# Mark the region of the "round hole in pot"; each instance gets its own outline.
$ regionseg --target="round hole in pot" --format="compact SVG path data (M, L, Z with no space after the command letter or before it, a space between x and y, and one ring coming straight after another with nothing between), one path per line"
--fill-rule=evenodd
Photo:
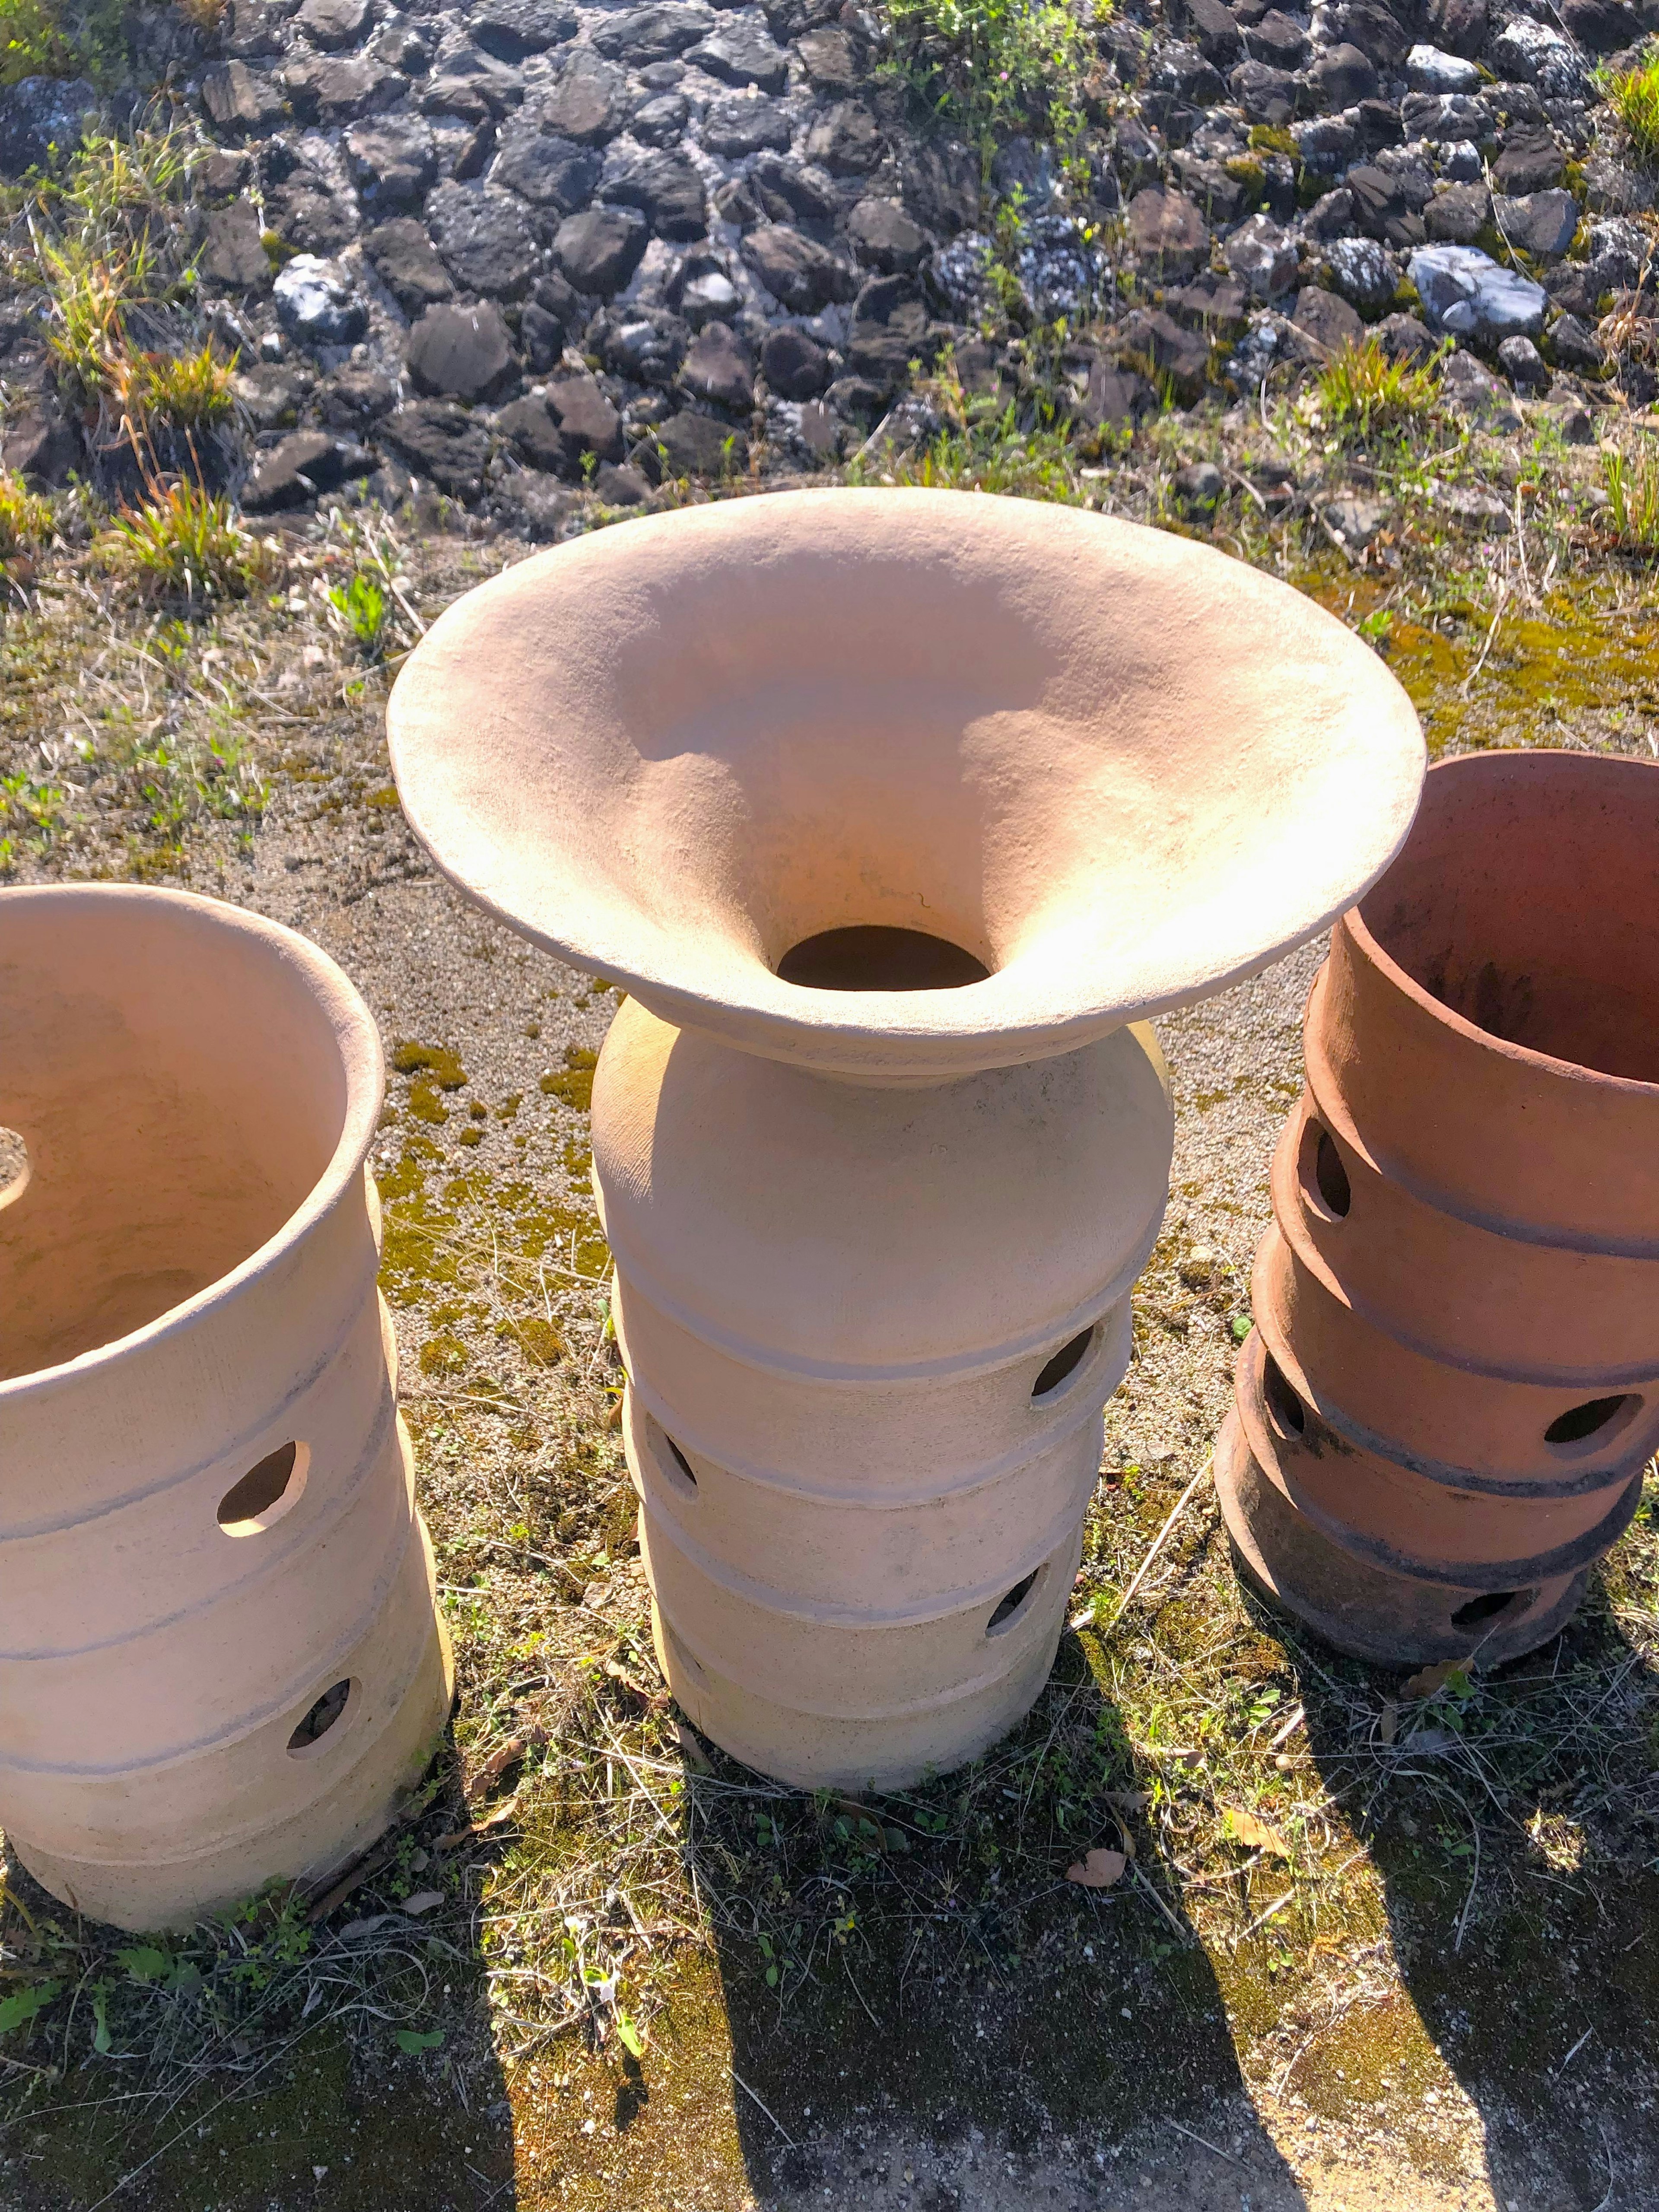
M686 1455L676 1442L664 1434L663 1440L666 1450L671 1474L678 1476L694 1495L698 1488L697 1478Z
M1523 1611L1535 1599L1536 1590L1528 1589L1484 1593L1470 1600L1450 1615L1451 1626L1462 1630L1471 1630L1494 1620L1514 1607Z
M291 1440L261 1458L222 1497L216 1517L225 1534L240 1538L264 1532L284 1516L297 1504L305 1486L310 1460L309 1446Z
M825 930L801 940L783 955L775 971L781 981L799 987L820 990L892 993L957 988L987 980L990 972L973 953L932 933L892 926L863 925Z
M27 1146L20 1133L8 1127L0 1126L0 1210L21 1197L31 1179L32 1167Z
M1007 1630L1024 1607L1033 1592L1042 1569L1034 1570L1009 1589L996 1606L987 1625L987 1635L996 1635Z
M1051 1356L1039 1373L1032 1387L1031 1396L1034 1401L1048 1397L1058 1390L1082 1363L1093 1340L1096 1329L1091 1326L1070 1340Z
M1303 1401L1270 1353L1264 1358L1263 1394L1268 1413L1279 1433L1286 1438L1301 1437L1305 1432L1307 1417Z
M1545 1431L1545 1442L1557 1448L1591 1445L1599 1449L1627 1427L1634 1418L1642 1401L1634 1394L1620 1394L1585 1401L1559 1415Z
M1352 1205L1352 1191L1347 1172L1340 1151L1329 1131L1311 1117L1304 1126L1299 1154L1299 1176L1304 1192L1315 1211L1331 1219L1346 1218Z
M290 1755L302 1759L317 1753L358 1702L359 1686L354 1679L347 1678L335 1682L310 1706L289 1737L287 1748Z

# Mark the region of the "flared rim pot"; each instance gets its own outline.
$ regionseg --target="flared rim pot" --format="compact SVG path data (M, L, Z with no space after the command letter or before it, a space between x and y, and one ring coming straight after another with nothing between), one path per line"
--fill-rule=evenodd
M927 1083L1073 1050L1130 1020L1187 1004L1257 969L1326 924L1384 870L1408 830L1425 769L1421 733L1408 697L1367 647L1299 593L1208 548L1110 519L1013 501L909 489L773 493L629 523L537 555L471 593L441 617L404 667L388 708L393 769L409 819L442 869L477 902L578 967L605 974L662 1018L748 1051L858 1080ZM825 942L901 935L942 943L953 988L873 987L857 958L825 988Z
M107 963L118 957L135 976L151 961L156 963L144 988L160 999L167 952L188 939L220 939L209 964L252 960L263 969L273 1017L291 1025L291 1040L313 1055L312 1078L328 1091L323 1113L338 1135L268 1234L198 1287L137 1322L70 1354L0 1377L0 1425L43 1412L37 1401L71 1390L78 1399L118 1400L124 1370L134 1361L187 1359L190 1334L201 1322L269 1287L345 1198L362 1204L362 1178L383 1097L384 1065L378 1030L357 994L337 963L305 938L258 915L187 893L137 886L24 887L0 892L0 1122L18 1128L29 1154L29 1172L0 1203L0 1241L25 1230L30 1202L51 1189L54 1136L33 1121L33 1095L46 1099L62 1076L29 1077L28 1064L41 1011L76 960L97 956L83 994L88 1008L112 998ZM210 1008L168 1017L182 1031L194 1021L211 1026Z
M1506 1237L1659 1259L1659 943L1650 922L1659 900L1659 763L1537 750L1465 756L1430 770L1418 822L1395 864L1333 931L1331 957L1315 982L1304 1035L1309 1085L1322 1115L1375 1167L1435 1206Z

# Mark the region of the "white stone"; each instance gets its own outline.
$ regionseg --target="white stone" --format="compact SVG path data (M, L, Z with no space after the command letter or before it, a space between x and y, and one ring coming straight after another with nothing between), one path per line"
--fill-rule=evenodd
M1472 93L1478 89L1481 75L1476 64L1429 45L1419 44L1410 48L1406 63L1407 81L1412 90L1439 94Z

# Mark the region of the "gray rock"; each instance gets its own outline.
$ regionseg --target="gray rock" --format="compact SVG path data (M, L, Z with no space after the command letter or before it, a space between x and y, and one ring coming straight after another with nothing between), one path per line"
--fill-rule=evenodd
M256 362L249 370L234 374L232 381L235 399L257 431L268 431L295 424L303 390L300 380L290 368L274 362Z
M680 55L714 31L717 19L708 7L698 4L698 0L676 0L676 5L659 0L659 3L628 9L602 21L592 33L593 47L608 59L626 61L635 68Z
M1359 345L1364 338L1364 325L1356 309L1336 293L1315 287L1307 287L1298 293L1292 313L1292 325L1308 341L1308 347L1317 359L1327 359L1344 349Z
M663 471L665 476L721 477L742 473L748 466L748 440L727 423L688 409L672 416L658 428L654 435L662 455Z
M1637 45L1642 34L1643 22L1636 9L1625 4L1623 0L1561 0L1559 15L1569 34L1593 52L1609 53Z
M578 374L556 380L541 394L532 394L501 410L497 426L520 454L536 466L573 478L581 476L584 457L615 463L623 459L621 419L592 375Z
M1218 466L1212 463L1201 461L1186 465L1176 471L1172 480L1172 492L1177 504L1190 513L1212 514L1224 490L1224 479Z
M1300 68L1308 52L1308 33L1293 18L1279 9L1270 9L1244 32L1244 44L1252 59L1289 72Z
M362 247L380 276L407 314L416 314L429 304L451 298L454 286L433 247L424 226L412 218L397 218L366 234Z
M279 324L289 337L305 345L349 345L362 336L368 323L367 308L353 291L344 271L335 264L303 253L290 260L275 276L273 292Z
M345 132L343 140L349 170L365 209L374 210L411 210L419 206L437 173L437 151L431 126L417 114L404 113L354 124Z
M1389 360L1406 362L1413 367L1425 367L1437 351L1437 342L1423 323L1413 315L1397 313L1385 318L1373 327L1372 337Z
M1355 45L1379 68L1396 76L1403 67L1411 40L1400 18L1409 11L1402 7L1398 12L1377 0L1348 0L1333 10L1329 22L1329 36Z
M555 236L553 252L560 270L577 292L609 297L622 289L632 276L644 252L649 230L643 218L633 210L613 207L592 210L566 218Z
M1517 198L1497 197L1492 203L1493 220L1511 248L1520 248L1538 260L1557 259L1566 252L1577 233L1579 217L1578 205L1570 192L1559 188Z
M678 145L685 132L690 114L686 100L677 93L666 92L651 99L636 110L630 121L630 134L641 143L659 149Z
M65 415L49 393L42 392L29 401L9 406L0 419L0 466L20 476L31 489L46 490L65 483L71 472L85 465L82 441L74 421Z
M1392 301L1399 284L1398 264L1381 245L1368 237L1334 240L1324 251L1334 289L1357 310L1376 312Z
M1490 492L1471 486L1449 486L1439 490L1436 502L1458 522L1486 536L1510 535L1513 526L1510 514L1502 500Z
M758 227L743 240L742 256L759 282L790 312L806 315L834 302L850 301L857 291L857 276L851 266L828 248L786 226L775 224Z
M1419 44L1410 48L1406 63L1406 79L1412 91L1435 94L1472 94L1478 89L1480 81L1480 69L1474 62L1431 45Z
M1506 131L1493 171L1494 181L1503 192L1518 197L1559 185L1564 173L1565 156L1547 128L1540 125L1522 125Z
M1510 434L1522 428L1522 418L1506 386L1472 355L1460 350L1445 362L1441 372L1440 390L1443 399L1467 420L1495 434Z
M1363 550L1383 530L1389 520L1389 509L1375 501L1351 495L1329 501L1321 510L1330 530L1352 551Z
M1604 351L1592 331L1582 320L1569 313L1559 315L1547 337L1551 358L1564 369L1595 372L1606 362Z
M258 215L250 201L241 198L209 216L204 241L197 267L206 282L230 292L253 292L269 289L274 277L271 264L264 246Z
M791 143L791 121L787 109L773 101L757 97L726 99L712 103L701 125L701 142L708 151L723 159L736 160L763 149L787 152Z
M1378 89L1377 72L1368 57L1357 47L1346 43L1334 46L1321 55L1307 75L1319 105L1339 110L1356 106L1360 101L1375 97Z
M1314 240L1324 241L1348 235L1355 227L1354 196L1345 188L1340 187L1322 196L1308 213L1304 224L1304 235Z
M914 277L901 275L878 276L866 282L856 298L847 351L848 366L854 375L865 377L890 391L903 384L912 359L927 360L938 348L921 287Z
M243 59L268 57L283 52L285 27L283 10L261 0L230 0L220 21L219 45L225 58Z
M285 112L282 90L268 73L251 69L244 61L235 60L211 65L203 71L199 92L204 110L216 131L228 137L263 137L281 125ZM0 127L0 160L3 160L3 130Z
M707 228L707 207L702 177L692 161L683 154L655 151L607 162L598 193L607 203L635 208L646 216L655 235L667 240L686 241L702 238Z
M314 46L331 52L353 46L362 38L370 16L369 0L304 0L294 21Z
M763 29L746 20L740 19L728 23L687 50L685 59L725 83L735 86L754 85L766 94L781 94L787 82L787 56Z
M611 311L590 331L587 343L611 374L628 381L665 390L670 386L691 341L689 327L680 317L663 308L635 307Z
M1488 0L1426 0L1423 9L1423 21L1438 46L1455 55L1472 58L1479 55L1486 42L1488 27Z
M820 164L835 175L866 175L878 167L886 149L874 116L859 102L848 101L836 104L811 125L803 149L808 161Z
M542 102L540 115L544 131L584 145L598 145L617 135L629 108L624 73L591 52L579 47L574 51L552 91Z
M1483 100L1464 94L1412 93L1402 101L1400 113L1406 137L1446 144L1485 140L1492 135L1492 118Z
M518 373L509 332L499 309L490 301L474 306L437 305L428 309L410 330L407 350L408 370L417 391L428 397L450 397L474 403L497 395Z
M447 182L432 192L426 216L437 251L457 283L466 290L501 299L518 299L526 292L541 263L537 240L518 200L488 188L479 191Z
M860 261L884 272L913 271L920 268L932 249L933 241L896 200L867 197L855 204L848 218L848 235Z
M386 24L372 40L368 50L371 57L406 77L423 76L431 65L431 46L410 25L394 19Z
M419 474L430 479L442 491L462 501L477 498L482 490L483 472L489 453L489 438L483 426L461 407L442 399L421 399L398 409L383 423L380 436Z
M1518 16L1506 26L1492 42L1490 55L1492 67L1503 77L1535 84L1546 98L1569 100L1584 97L1589 87L1589 71L1583 58L1570 38L1550 25Z
M31 167L47 169L73 152L88 130L96 125L100 105L94 87L83 78L64 80L37 76L0 88L0 175L20 178Z
M1210 233L1197 207L1182 194L1149 186L1135 195L1126 213L1128 241L1145 272L1154 281L1188 275L1209 256Z
M1432 180L1423 175L1420 192L1414 177L1374 164L1360 164L1349 170L1345 186L1352 197L1355 225L1370 238L1402 250L1422 243L1426 235L1421 212L1432 193Z
M865 42L846 26L838 23L811 30L796 42L795 50L815 90L833 99L848 97L855 91L868 72ZM1200 4L1218 8L1219 0L1200 0Z
M542 470L532 468L512 473L500 487L499 496L503 515L532 543L556 543L580 514L581 504L579 495Z
M447 49L441 57L440 68L420 100L422 111L430 116L453 116L477 125L500 118L524 99L524 83L521 73L474 46Z
M768 155L757 159L748 182L759 208L771 221L783 222L799 221L828 224L834 222L841 202L836 184L825 171L811 166Z
M345 444L321 430L300 430L283 439L278 444L258 453L240 495L243 507L252 513L259 513L298 507L351 477L368 474L374 465L370 455L360 447Z
M1220 0L1188 0L1185 13L1188 28L1204 58L1218 70L1229 70L1243 58L1243 47L1239 26Z
M725 269L713 263L700 265L695 263L689 266L674 303L691 329L699 330L710 320L731 320L742 308L742 298Z
M362 56L319 55L307 57L289 64L282 73L282 82L295 117L301 121L339 125L373 109L388 106L404 90L403 80L393 71Z
M1531 340L1520 336L1504 339L1497 350L1500 367L1516 390L1540 395L1547 391L1552 381L1552 373Z
M1441 177L1447 181L1462 184L1481 181L1484 174L1484 167L1480 149L1473 142L1463 140L1443 143L1438 157Z
M369 363L348 361L323 380L318 388L318 398L325 423L338 428L364 429L392 410L398 401L398 388L390 378Z
M1231 75L1230 89L1251 122L1278 128L1288 126L1297 110L1297 82L1291 73L1251 59L1239 64Z
M1455 184L1437 193L1424 206L1423 221L1430 240L1472 246L1492 222L1492 199L1484 184Z
M1222 252L1229 268L1254 299L1266 301L1291 289L1297 277L1298 258L1295 241L1267 216L1256 215L1245 222L1227 242Z
M762 368L769 391L785 399L798 402L815 398L826 389L833 371L829 352L801 330L787 325L769 330L762 349Z
M467 12L466 25L471 38L488 53L504 63L514 64L575 36L580 20L575 10L562 0L483 0Z
M502 137L496 160L489 173L489 183L514 191L537 206L554 208L562 215L574 215L589 205L603 171L603 158L597 150L538 130L526 123L517 125Z
M734 411L748 413L754 402L754 366L751 355L728 325L712 321L703 329L687 352L678 373L679 388L692 397Z
M1426 247L1412 255L1408 271L1422 301L1426 319L1433 331L1497 343L1511 335L1538 336L1548 299L1540 284L1503 267L1474 247L1449 245Z
M294 183L271 194L265 210L271 228L286 245L327 259L353 241L357 231L356 206L352 194L327 188L323 180L302 171Z

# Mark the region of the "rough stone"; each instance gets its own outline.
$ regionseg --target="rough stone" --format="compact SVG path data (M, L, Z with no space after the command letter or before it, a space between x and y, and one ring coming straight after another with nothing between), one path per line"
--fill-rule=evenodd
M864 284L855 300L846 359L850 371L891 391L902 384L913 358L927 358L938 349L930 333L929 319L922 289L913 276L898 275L873 277Z
M1522 196L1559 185L1564 173L1565 155L1547 127L1526 125L1506 131L1492 171L1497 187L1506 194Z
M453 296L453 283L434 249L423 224L409 216L389 221L366 234L362 246L374 269L406 313L415 314L428 305Z
M497 59L512 64L575 36L580 20L575 10L560 0L483 0L467 12L467 28L476 43Z
M1577 232L1580 216L1577 204L1570 192L1558 188L1517 198L1498 197L1492 201L1495 225L1511 246L1520 248L1538 260L1554 260L1566 252Z
M1565 369L1597 372L1605 363L1605 353L1591 329L1574 314L1564 313L1558 318L1547 335L1547 342L1553 362Z
M532 467L511 474L500 488L501 505L531 543L555 543L580 509L577 494L545 472Z
M825 171L809 165L765 154L757 160L750 173L749 185L759 208L766 216L775 222L803 222L827 225L833 222L840 204L836 185Z
M0 174L21 178L32 166L47 169L72 152L98 116L99 100L94 87L83 78L62 80L36 76L0 88Z
M627 9L602 21L592 33L595 51L610 59L625 61L636 68L680 55L714 31L717 19L708 7L698 4L698 0L679 0L678 4L659 3Z
M441 490L459 500L476 499L482 491L483 471L489 455L489 438L483 426L461 407L443 399L419 399L396 410L383 423L380 435L420 475L428 477Z
M574 52L553 90L543 100L540 112L543 128L549 132L583 145L601 144L616 135L627 112L626 81L622 72L592 52L580 48Z
M368 320L366 307L352 290L349 279L338 265L311 255L296 255L275 276L273 289L278 319L286 334L305 345L352 343L364 333Z
M865 175L878 167L885 149L875 118L867 108L854 101L838 102L814 122L809 131L804 149L807 160L821 164L834 175Z
M728 325L712 321L704 327L686 354L677 377L680 388L692 397L734 411L748 412L754 402L754 367L751 355Z
M896 201L867 197L856 204L848 219L848 234L860 261L885 273L916 271L932 250L932 240Z
M1389 360L1405 362L1413 367L1425 367L1437 351L1437 342L1424 323L1413 315L1399 313L1388 316L1374 326L1371 336Z
M1291 319L1295 327L1305 335L1319 358L1328 358L1346 348L1360 345L1364 335L1364 325L1357 310L1337 293L1308 286L1297 294Z
M788 110L774 101L757 97L725 99L710 104L701 127L701 142L708 151L723 159L736 160L766 149L786 153L791 144L792 129Z
M1401 106L1401 126L1407 139L1423 139L1436 143L1447 144L1482 141L1491 135L1493 119L1483 100L1463 94L1413 93L1407 95Z
M1165 380L1183 404L1193 404L1201 398L1207 383L1210 349L1204 337L1183 328L1173 317L1161 311L1133 310L1114 333L1123 362L1153 380Z
M648 238L647 225L637 212L623 207L596 208L571 216L562 222L554 239L553 252L560 270L577 292L611 296L625 287L642 258Z
M1432 189L1426 177L1420 198L1411 180L1396 172L1386 171L1372 164L1360 164L1349 170L1345 186L1352 197L1355 226L1373 240L1402 249L1422 242L1426 234L1419 210L1425 205Z
M303 392L302 383L289 366L262 362L233 375L232 383L236 401L257 431L268 431L295 424Z
M200 94L203 106L214 129L227 137L261 137L277 127L284 117L283 94L273 78L265 72L250 69L246 61L234 60L209 66L202 74ZM8 133L0 119L0 166L4 164Z
M795 50L815 90L834 100L852 95L867 74L865 42L844 24L835 24L811 30L797 41ZM1218 0L1201 0L1201 4L1218 8Z
M1530 338L1515 337L1504 340L1498 349L1498 361L1514 388L1538 396L1547 391L1552 381L1552 373Z
M672 477L737 475L748 467L748 440L726 422L686 408L658 427L655 435L662 453L664 474Z
M1610 53L1635 46L1641 38L1644 24L1637 10L1619 0L1561 0L1559 16L1570 35L1592 52Z
M1345 43L1332 47L1318 58L1308 75L1316 101L1322 106L1340 110L1356 106L1361 100L1375 97L1379 88L1376 66L1358 47Z
M245 292L269 289L274 277L270 262L264 248L258 212L248 199L240 198L209 216L204 240L198 265L201 275L210 283L228 291Z
M815 398L825 390L833 374L830 352L798 327L785 325L769 330L762 349L762 368L769 391L787 400L798 402Z
M407 365L411 380L421 394L477 402L495 396L517 374L510 334L499 309L490 301L471 306L438 305L428 309L410 330L407 349Z
M301 122L319 121L325 125L340 125L377 107L387 106L404 89L398 75L364 57L320 55L306 57L289 64L282 73L282 82L295 116Z
M398 387L390 378L369 362L346 362L321 381L318 388L318 401L325 422L337 428L364 429L392 410L398 397Z
M1441 398L1458 413L1495 434L1507 434L1522 428L1522 417L1515 407L1509 389L1472 355L1458 350L1443 366L1440 380Z
M298 507L355 476L367 475L373 465L370 455L360 447L345 444L320 430L297 430L258 454L240 495L243 506L251 512L258 513Z
M1266 216L1251 216L1228 240L1223 252L1228 266L1255 300L1267 301L1289 289L1297 279L1298 259L1295 241Z
M735 86L754 85L765 93L775 94L783 92L787 80L787 56L760 27L740 18L724 26L686 51L685 59L723 82Z
M76 427L48 394L41 393L25 404L10 405L0 418L0 466L20 476L29 488L40 491L65 483L71 471L84 465L83 444Z
M1328 28L1331 40L1354 45L1380 69L1397 75L1403 67L1412 39L1401 18L1410 11L1403 6L1398 12L1377 0L1348 0L1331 12Z
M1371 238L1353 238L1333 241L1326 249L1325 256L1334 289L1359 312L1376 312L1392 301L1399 284L1399 268L1392 255Z
M1498 264L1476 248L1456 246L1436 246L1413 254L1408 271L1422 301L1426 319L1433 330L1497 343L1510 335L1535 337L1540 330L1548 298L1540 285Z
M1291 16L1279 9L1270 9L1244 32L1244 44L1251 58L1289 72L1299 69L1308 53L1308 32Z
M1481 77L1475 63L1430 45L1418 44L1410 48L1406 64L1407 81L1412 91L1432 94L1473 94L1478 89Z
M1492 200L1485 185L1477 183L1455 184L1436 194L1424 207L1423 220L1430 240L1472 246L1492 221Z
M685 133L690 113L686 100L677 93L666 92L649 100L635 111L629 125L631 135L639 142L648 146L663 149L678 146Z
M422 99L422 111L432 115L451 115L476 125L500 118L523 100L525 88L521 72L471 44L453 45L447 43L440 53L437 72Z
M758 227L743 240L743 258L761 283L790 312L806 315L835 302L852 300L857 290L858 276L851 266L830 250L787 226L775 224Z
M1243 58L1243 46L1239 26L1220 0L1188 0L1185 10L1188 27L1202 56L1218 70L1229 70Z
M1488 0L1424 0L1423 23L1438 46L1453 54L1470 58L1479 55L1486 43L1488 28Z
M537 240L518 201L501 192L446 184L434 191L428 205L428 220L437 250L458 284L466 290L498 298L517 299L526 292L541 261Z
M1389 520L1389 509L1377 501L1351 495L1329 501L1321 510L1328 526L1352 550L1362 550L1383 531Z
M1507 24L1492 42L1489 51L1492 65L1500 76L1535 84L1545 97L1562 100L1582 98L1589 87L1586 64L1571 39L1552 26L1520 16Z
M691 342L689 325L670 310L639 307L610 312L589 331L588 350L598 352L605 368L611 374L632 383L667 390Z
M370 15L369 0L304 0L294 20L313 46L331 52L355 45L362 36Z
M693 162L684 154L654 151L607 165L598 191L605 202L635 208L646 216L653 232L663 239L684 241L701 238L707 229L707 208L702 178Z
M1149 186L1135 195L1127 211L1127 238L1144 270L1155 282L1158 276L1173 277L1189 274L1209 255L1210 231L1196 207L1182 195Z
M421 117L412 114L398 114L350 125L343 137L349 167L364 207L373 210L417 208L437 174L437 152L431 127Z
M490 184L510 190L537 206L553 208L562 215L574 215L588 205L599 182L604 160L597 150L523 125L504 135L489 175Z
M1291 73L1259 61L1247 60L1234 69L1230 82L1231 92L1251 122L1276 128L1288 126L1297 110L1297 81Z
M271 226L286 245L327 258L351 243L357 232L356 209L351 194L327 188L323 180L304 172L299 179L271 195L265 210Z
M743 303L741 295L724 266L715 261L697 257L686 264L674 303L692 330L699 330L710 320L730 320L738 313Z
M920 146L900 147L897 153L901 194L904 204L923 228L938 235L950 239L978 220L981 188L979 157L970 148L937 138Z

